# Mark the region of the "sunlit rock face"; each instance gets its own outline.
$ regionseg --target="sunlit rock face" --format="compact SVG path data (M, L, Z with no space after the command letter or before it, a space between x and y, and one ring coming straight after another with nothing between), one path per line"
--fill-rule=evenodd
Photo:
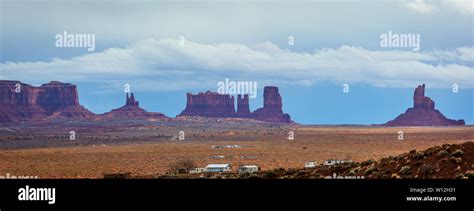
M45 84L39 87L35 87L28 84L21 83L20 81L0 81L0 122L10 122L35 120L42 120L56 118L70 118L83 119L92 118L96 115L89 111L79 104L78 92L76 86L72 84L55 81Z

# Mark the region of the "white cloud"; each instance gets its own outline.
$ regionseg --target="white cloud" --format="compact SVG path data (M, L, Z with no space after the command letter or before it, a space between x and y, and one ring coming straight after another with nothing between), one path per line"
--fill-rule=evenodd
M465 15L473 15L474 13L474 0L442 0L442 3L447 6L459 12L460 14Z
M431 14L438 11L448 9L446 10L451 10L462 15L474 15L474 0L433 0L429 1L421 0L411 0L407 2L405 0L405 6L411 10L419 13L426 14Z
M427 3L423 0L416 0L406 3L406 7L416 12L422 13L425 14L429 14L434 12L438 10L439 8L435 5L428 3Z
M433 56L440 59L440 60L451 61L457 61L474 62L474 47L461 47L459 48L458 48L454 51L450 51L436 50L429 53Z
M21 80L30 83L42 83L52 80L59 80L67 82L87 82L116 85L120 82L132 82L137 89L158 90L166 91L208 87L225 77L235 80L246 80L272 82L288 85L308 86L321 81L337 83L362 83L376 86L411 87L420 83L427 83L431 86L446 87L454 83L467 87L474 88L474 70L472 66L474 47L462 47L452 51L442 50L419 52L394 50L388 51L372 51L360 47L344 46L334 49L317 49L312 53L294 52L281 48L270 42L265 42L254 47L233 43L206 44L187 40L185 46L178 45L178 40L166 39L159 40L147 39L132 44L125 48L111 48L102 52L92 53L69 59L55 59L50 62L34 62L0 63L0 79Z

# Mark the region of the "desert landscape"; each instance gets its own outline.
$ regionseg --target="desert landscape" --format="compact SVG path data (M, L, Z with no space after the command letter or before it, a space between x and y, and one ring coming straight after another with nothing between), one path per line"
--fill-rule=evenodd
M314 168L318 168L328 160L347 161L352 164L370 162L407 153L450 144L472 143L474 139L474 126L465 125L464 120L449 119L435 108L435 102L425 95L425 84L416 87L413 96L413 107L387 123L375 125L302 125L294 122L289 114L283 112L283 99L277 86L264 86L263 107L250 112L248 95L238 95L236 103L234 96L209 91L196 94L186 93L187 105L180 114L173 118L158 112L149 112L141 108L133 93L125 93L125 102L123 106L102 114L95 114L80 104L77 87L73 84L54 81L36 87L16 81L0 81L0 177L69 178L154 178L172 177L185 178L200 176L211 177L216 174L189 174L192 170L201 171L210 164L230 164L230 169L219 169L217 175L236 173L240 165L254 165L258 173L278 169L301 169L307 167L307 162ZM446 157L462 166L460 174L472 171L472 151L466 151L464 161L460 155ZM329 170L324 173L341 172L339 163ZM457 175L447 175L451 179Z
M154 207L168 210L179 209L235 208L240 209L333 209L394 210L473 209L474 169L474 0L280 0L276 1L258 0L230 1L208 0L132 0L110 1L0 0L0 211L12 209L147 209Z
M0 175L27 175L42 178L102 178L107 174L129 174L136 177L150 177L170 174L170 167L179 160L186 159L193 161L197 167L204 167L209 164L229 163L235 168L240 165L253 164L260 166L262 171L280 168L303 168L306 161L316 161L318 165L329 159L344 159L360 162L370 160L378 160L385 157L396 156L414 150L424 150L428 148L445 144L460 144L474 141L474 126L434 127L390 127L368 126L304 126L295 124L289 125L259 123L239 122L235 119L229 120L209 117L208 122L175 120L164 122L149 122L134 125L129 121L125 126L117 126L118 122L104 123L91 128L92 123L78 122L68 122L59 127L55 124L47 126L10 126L0 128ZM69 130L76 133L76 140L70 140ZM287 138L292 130L294 134L294 141ZM403 140L399 140L399 131L403 131ZM185 136L180 138L180 133Z

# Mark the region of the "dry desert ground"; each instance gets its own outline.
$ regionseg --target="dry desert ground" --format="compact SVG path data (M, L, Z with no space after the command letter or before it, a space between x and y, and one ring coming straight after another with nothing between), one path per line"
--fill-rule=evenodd
M104 130L99 133L86 130L78 133L77 140L67 140L64 136L45 134L44 130L32 130L27 133L0 135L0 175L27 175L42 178L102 178L104 174L127 173L137 176L165 174L173 163L181 159L190 159L202 168L211 163L229 163L235 167L241 164L257 164L264 170L279 168L302 168L307 161L317 161L319 165L327 159L350 159L354 161L360 161L398 155L414 149L421 150L444 144L456 144L474 141L474 126L450 127L386 127L364 126L303 126L299 125L283 126L230 126L192 125L190 126L144 126L129 127L120 131ZM185 131L185 140L179 140L179 131ZM290 131L294 131L294 140L287 140ZM399 140L399 131L403 131L404 140ZM211 146L222 146L225 148L215 148ZM238 148L227 147L237 145Z

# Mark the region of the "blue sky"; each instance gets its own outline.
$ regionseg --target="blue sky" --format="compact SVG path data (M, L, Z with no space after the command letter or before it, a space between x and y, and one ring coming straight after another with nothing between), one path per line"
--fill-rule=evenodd
M427 93L436 103L436 107L449 118L466 120L468 124L474 124L474 88L473 1L451 1L447 0L429 1L414 0L384 1L305 1L301 0L291 1L119 1L17 1L1 0L0 5L1 12L0 63L0 80L17 80L36 85L56 80L78 84L81 103L93 112L102 113L124 104L123 84L128 83L144 108L174 116L185 108L185 92L215 91L217 82L226 79L258 82L258 98L251 100L251 110L262 106L263 85L278 85L284 101L284 111L290 114L295 121L308 124L370 124L383 123L394 118L412 105L413 90L418 84L426 83ZM421 51L413 51L409 48L380 48L380 35L389 32L405 34L420 34ZM55 35L65 32L81 34L94 34L96 38L96 50L90 53L86 48L56 48ZM342 83L350 84L350 93L342 93ZM459 84L459 93L453 93L451 89L453 83ZM295 46L288 45L288 36L295 37ZM185 38L185 46L178 45L180 35Z

